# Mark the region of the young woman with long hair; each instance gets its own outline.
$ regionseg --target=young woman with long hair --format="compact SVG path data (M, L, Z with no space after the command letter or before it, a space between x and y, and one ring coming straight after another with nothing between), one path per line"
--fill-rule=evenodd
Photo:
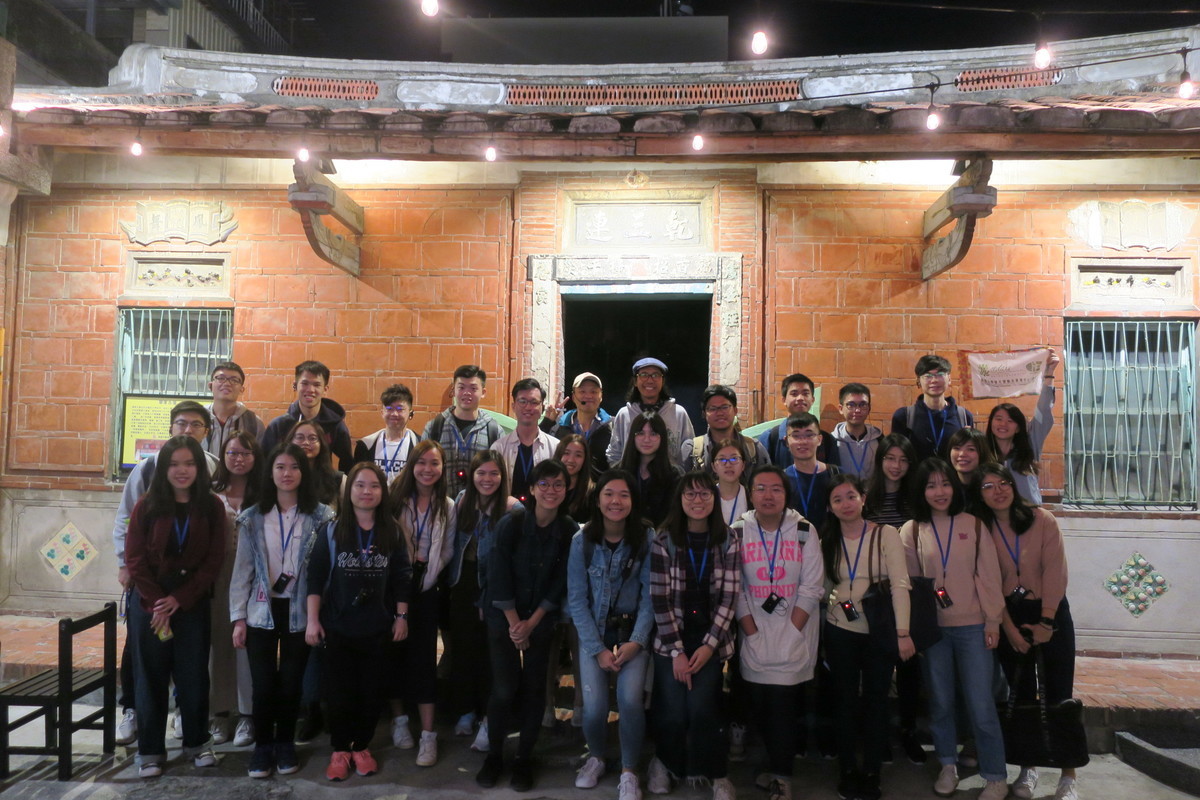
M378 765L368 749L379 717L379 701L385 692L386 641L401 641L408 636L408 604L411 576L408 554L391 513L386 474L374 461L357 463L348 474L341 506L346 511L326 528L324 540L315 542L309 562L308 579L306 642L310 647L325 646L323 666L332 754L325 776L335 782L349 778L351 766L361 776L377 773Z
M895 659L908 662L916 653L909 632L909 578L904 549L898 530L890 525L871 524L863 517L865 490L861 479L847 472L830 479L829 512L821 533L821 547L826 573L833 588L828 600L825 622L825 652L831 671L838 709L837 740L840 765L839 795L867 800L880 799L880 770L887 748L887 701ZM884 648L872 637L861 599L871 583L885 579L890 582L897 637L894 647ZM864 745L860 770L856 750L858 740Z
M1045 667L1044 684L1046 705L1054 705L1072 697L1075 659L1075 631L1066 593L1068 573L1062 534L1053 515L1016 494L1016 478L1006 466L993 463L982 466L979 474L981 499L978 514L992 532L1001 571L1003 596L1006 600L1002 625L1003 637L997 652L1012 691L1028 691L1028 684L1016 685L1016 668L1022 657L1034 647L1040 648ZM1026 800L1031 797L1038 782L1038 768L1021 764L1021 773L1011 788L1013 796ZM1077 793L1075 768L1064 768L1054 795L1055 800L1075 800Z
M304 673L310 653L304 636L307 626L307 562L322 528L334 517L333 510L318 501L307 456L299 446L282 442L266 460L267 474L262 483L257 503L239 514L237 554L229 592L234 647L246 648L252 677L255 747L247 770L251 778L267 778L273 771L288 775L300 769L294 741Z
M651 544L651 595L656 625L653 662L657 754L650 764L646 783L651 793L669 793L673 782L685 778L694 783L712 782L714 800L732 800L735 792L727 776L727 730L721 701L722 664L734 655L733 621L741 588L741 549L738 536L726 525L717 497L717 485L710 472L689 472L679 480L664 521Z
M332 453L325 432L315 420L302 420L294 424L287 436L286 441L299 446L304 452L309 460L314 488L319 501L337 511L342 494L345 475L332 466Z
M1013 474L1016 489L1022 498L1035 505L1040 505L1042 501L1038 476L1040 459L1044 443L1054 423L1053 408L1055 396L1054 377L1062 358L1051 348L1045 368L1043 383L1032 420L1028 421L1023 411L1013 403L1001 402L990 411L986 428L988 440L996 460L1008 467Z
M233 738L235 746L245 746L253 743L252 702L252 686L246 650L232 647L232 626L229 613L229 587L232 576L237 540L236 516L242 509L255 503L259 492L264 462L262 450L254 436L247 431L239 430L231 433L222 446L221 460L214 474L212 490L223 501L228 515L230 536L222 569L214 588L211 709L214 715L236 709L239 715ZM215 744L221 744L228 740L228 731L222 717L214 716L209 727Z
M956 472L959 482L969 495L972 491L975 477L981 465L993 461L994 457L986 435L982 432L973 428L961 428L952 434L946 445L947 459ZM972 504L975 498L970 498Z
M139 776L146 778L160 776L166 757L165 739L169 686L174 679L183 726L184 755L198 767L216 767L216 759L207 745L209 738L209 653L211 632L210 595L226 554L227 518L221 500L212 494L206 460L200 444L190 436L182 435L170 438L157 455L157 465L148 492L133 508L127 532L125 558L133 588L128 606L135 674Z
M824 593L825 572L817 534L795 509L788 508L788 482L784 469L773 464L756 467L750 475L750 495L754 508L744 513L734 526L742 545L742 589L738 599L737 616L741 633L739 649L740 672L750 707L750 717L758 726L768 754L769 800L792 800L793 761L797 751L796 709L800 701L801 684L814 678L820 629L819 605Z
M561 615L552 646L551 668L547 674L546 703L543 726L552 726L555 721L555 701L561 678L567 671L564 660L569 661L572 676L573 710L571 721L574 727L581 727L583 716L582 676L580 670L579 641L572 617L569 613ZM580 434L570 433L560 440L553 457L566 467L570 478L567 497L564 506L566 513L576 521L587 518L591 512L593 480L589 466L591 461L588 440Z
M541 727L545 703L545 683L550 658L553 629L565 599L570 539L579 528L562 509L569 479L565 466L550 458L535 465L531 473L531 508L506 515L497 526L492 549L487 559L487 581L482 602L487 625L493 684L488 708L490 748L475 781L484 789L494 786L503 769L503 747L509 731L514 728L519 732L516 760L511 765L511 788L527 792L535 783L531 758Z
M455 735L471 735L476 719L481 720L471 749L486 753L489 748L488 727L486 715L491 683L490 663L487 657L487 629L480 604L482 588L485 584L487 558L494 541L494 532L499 521L519 503L509 492L507 467L501 453L487 449L474 455L467 471L466 487L455 501L456 530L454 552L448 575L450 589L450 682L452 711L459 717L455 727Z
M620 800L638 800L641 794L636 770L645 733L644 693L653 620L650 596L649 530L640 515L632 475L621 470L608 470L598 478L590 519L572 541L568 566L568 605L579 639L578 657L581 675L583 729L589 754L576 779L576 788L594 788L604 773L610 684L616 681L621 757Z
M943 638L923 652L924 676L930 699L930 724L936 756L943 765L933 788L935 793L947 797L957 788L956 694L961 693L967 709L978 752L979 772L987 783L980 797L984 800L1002 800L1007 794L1004 745L992 690L994 651L999 641L1003 607L1000 568L990 534L978 519L964 512L964 493L951 466L942 459L928 458L917 467L911 508L914 518L901 529L910 574L932 577L938 601L938 622Z
M589 512L593 482L590 468L591 460L588 441L583 435L571 433L561 438L552 458L559 461L567 468L570 479L567 498L564 504L567 513L574 519L585 518Z
M667 515L677 482L682 471L671 462L667 424L661 416L651 411L637 414L630 423L628 439L619 467L633 475L644 515L654 525L660 525Z
M411 749L415 744L409 728L409 716L415 707L419 715L421 728L420 742L416 762L418 766L434 766L438 757L437 735L434 730L437 657L437 627L440 598L439 577L452 559L455 541L454 501L448 497L443 450L437 442L426 439L411 449L405 468L391 486L391 505L412 565L412 584L408 613L409 636L396 648L397 672L405 676L405 680L393 684L393 744L401 749Z

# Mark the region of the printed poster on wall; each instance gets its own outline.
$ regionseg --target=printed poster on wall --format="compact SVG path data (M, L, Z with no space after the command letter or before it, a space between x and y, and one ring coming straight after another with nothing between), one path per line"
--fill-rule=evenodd
M140 461L157 452L170 436L170 410L178 403L184 400L194 400L206 406L211 401L211 397L125 395L121 442L121 467L126 470L131 469Z
M966 376L959 390L960 400L969 400L979 398L1004 398L1040 394L1046 365L1051 351L1045 347L1025 350L1002 352L959 352L960 372Z

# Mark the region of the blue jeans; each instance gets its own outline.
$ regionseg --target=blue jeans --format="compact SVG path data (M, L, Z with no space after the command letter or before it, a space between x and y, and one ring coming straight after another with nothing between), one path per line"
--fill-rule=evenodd
M646 673L649 662L649 654L643 650L631 661L623 665L615 675L619 721L619 732L622 768L634 769L637 765L645 734L644 690ZM590 756L605 759L607 731L609 685L613 674L600 669L596 658L579 654L579 666L582 683L583 711L583 731Z
M985 647L984 626L980 625L941 627L942 639L923 653L923 662L930 701L930 727L937 757L943 765L955 764L957 760L957 734L955 720L955 696L956 678L961 689L978 750L979 773L986 781L1006 781L1005 750L993 691L994 653Z

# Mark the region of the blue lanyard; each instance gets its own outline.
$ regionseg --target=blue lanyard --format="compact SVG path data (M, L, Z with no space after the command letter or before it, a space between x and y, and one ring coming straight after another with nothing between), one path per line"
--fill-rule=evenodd
M173 522L173 528L179 553L183 552L187 540L190 523L190 514L185 520L181 530L177 517Z
M415 497L412 503L412 512L414 520L414 550L418 550L428 523L429 517L432 510L433 501L432 497L423 516L419 516L417 510L417 502Z
M375 532L373 527L368 533L368 537L365 546L363 542L363 535L364 531L356 524L356 530L360 554L361 566L366 566L366 561L373 546L375 537Z
M475 429L465 441L459 431L456 421L452 419L449 427L457 440L456 450L461 454L464 453L468 455L474 451L473 443L479 431Z
M390 459L387 454L387 447L386 436L381 436L381 444L383 452L383 462L382 466L386 476L391 476L397 460L407 437L402 437L397 444L396 449Z
M778 553L782 527L782 522L774 533L774 542L772 552L768 562L768 578L771 584L775 586L775 573L774 569ZM766 549L764 532L760 523L756 520L761 544L765 555Z
M954 521L954 517L951 517L950 528L948 535L948 540L944 550L939 535L936 524L931 517L930 523L933 530L941 558L943 573L943 586L946 579L947 566L953 541Z
M743 489L739 488L738 494L735 496L727 524L731 527L736 517L736 513ZM764 544L764 550L765 548L765 542Z
M702 584L707 565L710 548L705 547L703 556L700 567L697 569L693 549L689 546L687 549L689 560L691 563L693 571L696 576L697 585Z
M281 548L281 562L286 572L286 556L288 547L293 537L294 531L300 515L298 510L291 526L287 533L286 539L284 536L284 523L282 510L277 505L277 512L279 517Z
M809 506L812 494L814 490L819 467L815 468L811 476L807 493L802 492L799 477L802 473L793 466L793 482L795 486L797 495L803 507L803 515L807 520Z
M578 412L572 417L572 428L573 432L584 437L586 441L590 441L590 437L597 427L595 423L599 421L599 416L593 418L593 423L586 432L584 431L578 420Z
M1019 584L1021 571L1020 562L1020 550L1021 540L1019 535L1014 534L1015 544L1015 550L1010 546L1006 535L998 520L996 520L996 527L1000 534L1006 549L1013 561L1016 569L1016 574Z
M867 524L864 520L862 531L860 535L858 546L853 564L851 565L847 547L845 542L845 538L842 536L842 547L845 555L849 578L852 585L855 578L860 557L867 530Z
M850 441L845 441L849 455L853 465L855 474L861 477L866 460L867 441L860 442ZM855 446L861 444L861 455L857 459L854 454Z
M522 471L522 475L528 483L533 466L533 445L529 446L527 454L522 452L523 445L518 444L516 455L518 466L520 466Z
M935 453L940 451L940 446L944 436L947 422L949 406L948 404L942 408L940 414L942 423L940 429L935 432L934 419L931 409L921 401L925 408L928 417L931 430L931 436L934 440L934 449Z

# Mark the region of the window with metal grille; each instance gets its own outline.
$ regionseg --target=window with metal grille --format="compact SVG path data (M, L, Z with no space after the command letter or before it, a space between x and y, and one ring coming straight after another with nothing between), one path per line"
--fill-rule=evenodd
M1197 507L1196 457L1195 323L1190 321L1155 320L1086 320L1066 321L1066 388L1065 411L1066 502L1086 505L1185 508Z
M145 452L146 443L165 439L169 426L169 407L182 399L195 399L206 402L212 398L207 386L213 365L232 358L232 309L127 308L120 310L117 355L117 385L121 424L114 427L120 437L115 449L120 455L118 461L120 470L130 469Z

